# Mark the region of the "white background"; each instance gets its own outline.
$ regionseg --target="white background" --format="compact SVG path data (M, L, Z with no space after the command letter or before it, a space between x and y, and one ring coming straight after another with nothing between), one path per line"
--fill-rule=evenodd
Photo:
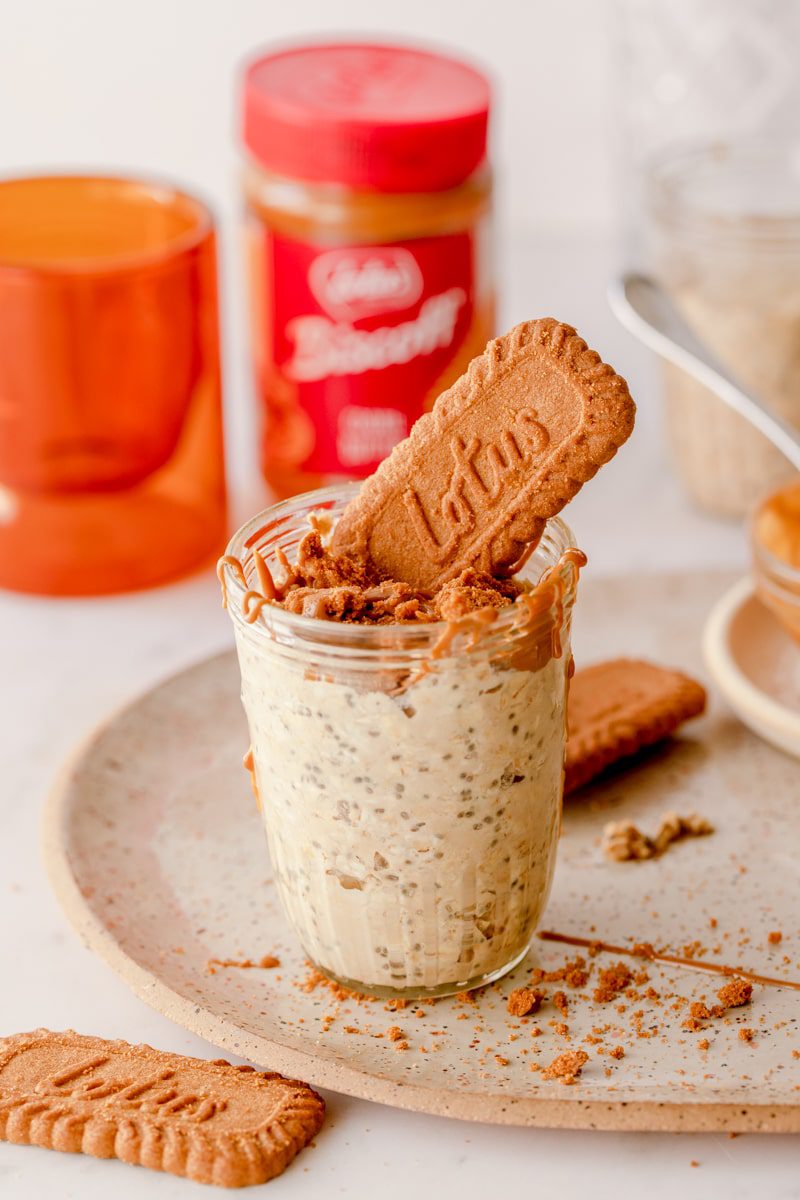
M242 57L270 39L313 33L385 31L447 43L484 62L498 79L494 156L501 170L502 325L547 312L573 322L629 380L640 405L637 430L630 444L570 508L568 516L597 573L715 563L745 567L747 552L742 530L700 517L687 506L665 462L654 365L615 324L604 301L605 283L614 266L614 59L608 38L609 8L602 0L394 0L281 0L48 0L0 0L0 173L70 167L133 170L172 177L210 197L221 219L230 449L237 514L264 502L253 477L236 224L235 72ZM79 943L51 896L39 859L38 826L43 799L59 764L80 738L117 706L166 674L230 643L214 580L204 576L139 596L58 602L0 594L0 1033L45 1025L150 1042L166 1048L213 1056L213 1049L152 1012ZM493 1192L604 1198L630 1196L789 1200L800 1196L796 1138L579 1134L469 1126L330 1096L330 1118L314 1149L269 1188L271 1197L482 1197ZM0 1197L4 1200L97 1200L210 1195L197 1186L108 1163L0 1144Z
M200 189L227 213L231 209L235 187L237 118L236 87L238 65L266 43L297 37L372 33L442 43L485 65L497 83L494 156L503 176L505 213L514 227L534 229L552 225L604 228L612 217L611 170L606 152L610 129L612 58L608 29L612 9L606 0L387 0L72 0L2 0L3 27L0 39L0 167L3 171L63 164L149 170L170 175Z
M484 65L496 84L491 146L498 176L498 228L505 234L546 230L590 232L610 229L613 215L610 112L613 106L611 41L605 34L612 10L609 0L495 0L328 0L16 0L0 0L0 174L79 169L131 172L173 179L209 200L219 219L229 415L232 438L250 441L249 413L244 403L244 295L239 223L240 114L238 85L241 65L265 44L310 36L384 35L446 45Z

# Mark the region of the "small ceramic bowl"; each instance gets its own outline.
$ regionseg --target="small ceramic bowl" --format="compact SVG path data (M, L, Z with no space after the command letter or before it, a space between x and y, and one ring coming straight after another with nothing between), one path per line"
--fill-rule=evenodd
M759 736L786 753L800 759L800 644L789 635L782 620L777 619L773 608L762 602L753 580L747 578L740 581L721 598L707 619L703 637L703 652L709 671L726 700L740 719Z

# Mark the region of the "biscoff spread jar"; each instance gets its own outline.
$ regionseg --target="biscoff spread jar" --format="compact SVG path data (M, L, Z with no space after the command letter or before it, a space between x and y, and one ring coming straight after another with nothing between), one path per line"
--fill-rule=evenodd
M419 49L367 44L314 44L271 53L248 66L244 87L245 196L252 353L262 415L262 470L269 485L280 498L346 479L367 477L484 346L494 333L493 290L487 244L492 182L486 160L489 85L484 76L466 64Z

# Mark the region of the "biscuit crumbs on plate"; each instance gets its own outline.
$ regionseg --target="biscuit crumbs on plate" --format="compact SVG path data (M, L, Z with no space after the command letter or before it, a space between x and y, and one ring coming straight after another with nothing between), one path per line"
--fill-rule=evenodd
M557 1079L565 1084L573 1084L581 1073L583 1067L590 1057L584 1050L565 1051L556 1057L547 1067L542 1070L542 1078L549 1080Z
M513 990L508 997L507 1010L512 1016L527 1016L538 1012L544 998L544 993L536 989L522 987Z
M684 838L706 836L714 832L714 827L708 820L693 812L684 817L673 812L663 813L657 833L652 837L644 833L631 821L610 822L604 827L602 849L606 857L617 862L643 860L658 857L665 853L670 845Z
M632 983L633 975L629 967L622 960L610 966L599 971L599 981L593 992L593 999L599 1003L607 1003L617 998Z
M781 931L771 931L768 935L768 943L772 945L779 945L782 941L783 935Z
M735 978L725 985L716 993L721 1004L727 1008L740 1007L750 1002L752 995L753 988L750 982L742 978Z
M553 997L553 1003L566 1019L568 1012L569 1007L566 995L563 991L557 991Z

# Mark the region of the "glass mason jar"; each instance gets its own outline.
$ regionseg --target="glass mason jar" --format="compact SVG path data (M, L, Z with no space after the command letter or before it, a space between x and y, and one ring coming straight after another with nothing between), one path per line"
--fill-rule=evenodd
M649 177L652 266L691 326L729 373L790 423L800 427L800 143L782 145L706 146L667 154L654 164ZM692 498L704 508L722 516L743 517L758 499L791 477L794 469L762 435L703 386L667 363L664 376L669 436L677 467Z
M254 547L279 574L278 550L292 558L314 512L325 511L335 518L355 493L356 485L341 485L282 502L251 520L232 538L227 551L242 563L245 582L229 563L220 569L234 626L252 748L253 773L279 895L307 956L326 974L362 992L401 997L448 994L495 980L522 960L545 904L552 880L562 800L571 614L577 579L576 566L561 555L574 544L569 528L553 519L521 575L535 582L552 567L538 605L509 605L488 623L465 618L456 630L441 623L369 626L322 621L250 602L257 586Z

